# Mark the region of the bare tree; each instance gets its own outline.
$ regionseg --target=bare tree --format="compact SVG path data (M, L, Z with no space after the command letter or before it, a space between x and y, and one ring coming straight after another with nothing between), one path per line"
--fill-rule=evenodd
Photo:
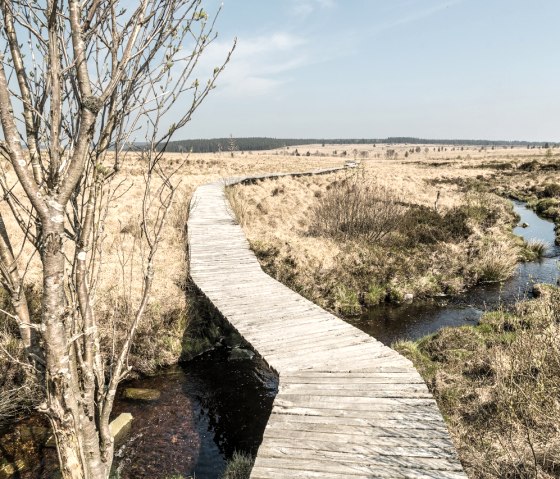
M238 150L236 142L231 133L230 136L228 140L228 151L230 152L230 156L233 158L234 156L234 152Z
M113 442L108 425L117 386L129 371L127 359L137 326L147 306L154 273L154 259L175 190L172 168L162 163L162 156L171 135L189 121L192 114L211 90L230 57L231 50L203 83L193 78L200 57L215 38L214 23L202 8L200 0L140 0L131 4L112 0L56 1L0 0L4 49L0 53L0 120L3 132L0 154L3 159L0 180L3 197L23 234L18 234L40 257L43 278L40 322L32 321L23 286L29 257L23 254L25 244L15 244L0 215L0 280L12 299L13 313L26 353L26 368L44 388L44 402L39 406L52 425L63 478L108 478L113 460ZM118 189L118 176L124 161L131 157L125 150L141 131L145 140L140 158L144 168L145 192L141 207L144 258L142 296L124 334L108 348L112 353L104 355L92 298L102 250L102 231L109 204ZM181 96L185 108L175 123L161 131L162 118Z

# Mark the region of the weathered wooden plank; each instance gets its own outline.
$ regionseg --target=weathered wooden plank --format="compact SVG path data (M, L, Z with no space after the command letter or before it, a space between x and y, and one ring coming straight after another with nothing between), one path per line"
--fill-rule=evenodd
M331 473L303 470L296 471L292 470L287 471L282 469L263 467L256 465L253 469L251 476L252 479L314 479L318 478L323 479L341 479L348 478L347 473ZM353 474L351 479L465 479L465 474L458 472L436 471L431 472L427 471L420 473L414 471L410 471L405 474L398 472L398 473L391 471L387 473L379 472L373 473Z
M336 357L329 348L329 350L319 350L306 353L305 358L306 361L315 362L325 361L325 363L332 362L340 362L346 359L356 360L361 359L370 360L377 357L386 357L399 358L399 355L395 351L372 342L366 336L362 338L366 341L357 344L348 346L343 346L336 348ZM286 355L286 359L292 361L302 361L302 358Z
M289 344L282 342L277 343L272 346L268 345L261 345L262 353L266 355L273 355L279 353L283 355L291 353L306 354L310 354L316 351L321 351L328 350L333 352L348 347L356 346L365 343L371 344L368 339L360 335L342 333L334 337L325 337L311 341L306 337L301 337L298 342Z
M332 383L325 377L322 383L302 383L298 381L288 382L283 382L280 386L280 392L284 394L312 394L329 395L335 391L355 392L362 391L366 392L382 390L387 391L416 391L427 392L428 390L424 383L405 383L401 382L381 383L377 382L373 383L368 383L359 381L337 382Z
M425 468L419 467L415 469L409 469L405 467L396 466L391 463L391 458L387 458L387 464L376 464L338 463L334 461L306 459L298 460L294 458L287 459L262 457L259 456L255 464L257 468L279 469L284 471L285 476L276 476L279 477L291 477L287 474L293 471L305 471L338 474L345 474L349 477L360 476L364 474L371 474L375 477L380 477L392 479L405 478L427 478L466 477L464 476L446 476L442 473L461 473L460 469L447 470L447 471L439 469L433 470ZM292 477L309 477L293 475Z
M400 452L400 454L384 454L387 448L379 447L371 448L367 453L362 453L352 448L343 451L337 450L307 449L295 447L284 447L266 446L259 449L259 457L270 459L270 464L287 464L283 461L304 461L308 464L328 464L332 466L336 465L343 472L356 466L366 466L369 472L375 472L375 468L380 467L395 466L410 469L418 469L460 471L461 467L451 458L442 456L440 449L402 448L390 448L394 452Z
M423 447L413 446L409 447L403 446L398 446L389 448L381 446L353 444L347 444L342 451L339 443L333 443L322 441L304 440L300 441L296 444L290 441L277 439L269 445L261 447L261 452L268 450L281 450L284 456L297 455L299 451L309 450L319 453L325 453L324 455L328 457L336 457L343 453L346 457L344 459L351 461L357 458L361 461L367 462L367 456L396 456L433 458L434 456L438 456L450 458L454 457L453 451L445 451L440 448Z
M315 328L311 329L307 326L302 327L299 325L290 325L285 328L285 332L281 335L272 335L266 329L261 336L258 331L254 334L262 347L272 347L276 345L283 345L300 344L302 340L311 341L316 341L325 337L329 338L341 334L354 334L343 327L339 327L337 323L329 324L316 330ZM247 323L243 322L243 326L249 326L253 323ZM264 323L269 324L267 318ZM261 318L261 326L263 321ZM287 326L286 321L283 322Z
M433 408L421 409L407 412L397 411L381 411L375 410L367 411L356 411L342 410L338 408L282 407L280 406L275 406L269 420L291 422L291 421L327 424L341 424L376 425L378 420L410 420L409 427L414 427L415 421L430 420L440 421L443 425L443 420L439 412Z
M432 397L426 387L422 385L382 384L368 386L379 386L371 388L363 385L355 384L339 388L328 388L327 385L323 388L316 384L312 385L317 387L309 388L305 387L311 385L301 385L301 386L290 384L282 384L279 391L283 398L288 398L292 396L305 396L320 397L353 398L352 400L362 397L374 399L375 398L424 398L429 399ZM389 386L398 386L394 387L389 388Z
M410 408L415 408L424 406L438 409L435 401L431 397L425 398L404 398L399 396L395 397L383 397L379 398L373 397L354 397L350 400L339 397L304 394L286 394L279 392L276 397L275 404L286 406L291 405L309 406L313 407L321 405L337 405L341 408L346 405L356 408L363 406L365 410L371 407L385 407L389 410L394 410L400 408L407 410Z
M401 374L395 373L395 376L389 374L368 376L358 375L360 373L339 373L340 378L333 375L337 373L331 373L330 377L323 375L321 377L313 376L293 376L287 373L282 376L284 384L324 384L327 382L332 385L340 384L345 385L357 383L358 384L425 384L420 375L408 374Z
M265 431L274 430L302 431L311 432L317 432L332 433L336 430L336 434L364 435L375 434L374 430L405 430L414 429L417 435L426 434L421 437L427 437L434 431L438 431L443 433L447 433L447 429L442 421L432 420L417 420L413 422L408 419L396 420L378 419L375 424L361 425L337 424L334 428L332 422L326 422L316 423L293 421L277 421L276 418L271 418Z
M251 477L255 479L304 478L340 479L345 478L460 479L465 477L436 404L411 362L389 348L292 291L263 272L225 199L224 185L262 181L275 175L256 175L230 179L200 187L194 192L188 225L191 278L202 292L231 324L280 375L280 386ZM328 173L334 170L295 173L299 175Z
M271 429L264 432L263 445L272 444L278 439L287 440L291 440L293 444L297 444L300 440L314 440L335 443L340 443L339 449L343 451L348 444L369 445L378 446L387 448L398 447L421 447L440 448L448 451L452 451L452 445L447 437L435 435L430 437L422 436L418 430L402 430L387 428L374 429L366 435L362 434L350 435L352 434L338 434L334 432L327 433L325 432Z

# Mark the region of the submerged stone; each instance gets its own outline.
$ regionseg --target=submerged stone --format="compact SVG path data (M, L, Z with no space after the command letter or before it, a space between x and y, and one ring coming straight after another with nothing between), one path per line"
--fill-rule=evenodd
M132 388L126 388L123 393L123 397L127 399L135 400L152 401L158 399L162 393L156 389Z
M121 444L130 432L132 425L133 418L132 414L128 413L122 413L109 424L110 431L112 436L113 436L115 445Z
M122 413L116 418L110 422L109 427L111 434L114 439L115 445L120 445L124 440L131 430L133 417L131 413ZM52 434L44 446L51 448L56 447L56 443L53 435Z
M238 348L233 348L230 353L228 360L232 361L241 360L252 360L255 354L254 352L248 349Z

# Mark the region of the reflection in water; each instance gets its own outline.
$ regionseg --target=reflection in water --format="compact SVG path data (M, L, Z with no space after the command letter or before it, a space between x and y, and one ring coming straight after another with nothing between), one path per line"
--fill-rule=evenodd
M128 381L121 386L114 406L113 417L125 411L133 414L132 430L125 443L115 451L115 466L119 469L121 479L167 479L173 477L195 477L199 479L216 479L220 477L227 461L235 450L255 454L262 437L278 387L278 378L258 358L230 361L230 348L220 347L182 365L163 369L155 376ZM51 479L57 477L58 462L55 449L43 446L50 434L48 426L43 417L35 415L0 432L0 465L23 460L26 469L16 474L17 479ZM161 397L153 401L139 401L127 400L122 397L122 390L127 387L158 389ZM5 477L0 470L0 478Z
M115 414L122 412L131 412L134 418L130 439L119 452L118 463L122 478L165 478L177 473L186 477L193 475L198 479L214 479L220 477L226 462L235 450L255 454L261 440L277 389L277 377L257 359L228 361L229 349L224 347L205 354L183 365L168 369L158 376L131 381L122 387L153 388L161 391L160 398L152 402L130 401L120 398L115 405Z
M520 299L530 296L533 284L538 283L556 284L559 278L558 261L560 254L560 248L554 244L555 239L554 224L550 221L540 218L521 202L514 202L514 209L520 217L520 224L527 223L528 227L524 228L517 226L513 232L527 240L538 239L545 241L548 245L544 258L539 261L523 263L519 265L515 276L503 284L487 284L476 286L463 295L438 301L428 302L418 302L396 306L385 304L373 307L356 320L349 320L352 324L386 344L390 344L398 340L407 339L417 339L427 334L432 333L445 326L459 326L467 324L476 324L483 311L494 309L502 305L509 305Z

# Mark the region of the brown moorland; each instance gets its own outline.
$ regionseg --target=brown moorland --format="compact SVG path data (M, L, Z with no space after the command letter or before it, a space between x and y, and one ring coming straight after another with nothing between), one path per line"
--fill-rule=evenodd
M357 169L323 177L267 180L251 186L233 187L229 195L261 264L268 272L321 305L342 314L357 313L362 306L384 300L401 301L407 292L422 296L456 292L477 282L501 280L513 273L517 260L534 259L540 252L537 244L525 244L510 233L515 221L507 196L527 200L538 212L558 222L560 198L560 154L555 150L516 148L458 148L453 146L399 147L370 145L346 151L361 162ZM560 303L558 287L542 288L541 298L519 302L513 309L485 313L479 325L443 329L416 342L399 342L393 346L415 363L437 400L469 478L552 478L560 475L558 449L560 434L560 349L558 332ZM355 204L369 207L376 212L369 214Z
M197 338L197 311L191 308L192 299L185 291L188 274L185 225L191 194L198 185L230 176L276 172L302 171L359 161L359 167L326 176L269 180L231 189L227 195L265 269L315 302L338 312L354 312L363 306L384 300L401 301L406 293L423 296L457 292L476 282L502 279L512 272L517 260L531 257L531 250L510 234L515 220L504 196L513 196L528 200L540 213L558 219L560 172L558 150L491 147L482 148L433 145L308 145L294 148L261 152L180 155L168 153L165 164L170 168L179 167L180 188L160 248L149 311L139 332L130 360L134 373L149 373L209 346ZM445 330L420 342L395 345L415 362L435 395L448 422L460 454L471 477L556 477L559 460L554 453L558 438L559 377L558 372L557 295L552 294L528 306L520 305L514 314L499 313L485 317L480 327ZM96 313L108 335L116 324L130 319L129 306L140 293L141 248L138 209L143 187L140 160L132 155L126 165L118 201L114 202L105 226L105 248L97 285ZM349 226L339 220L350 203L340 192L388 206L384 215L368 215L357 209L355 222ZM9 317L2 317L0 344L15 358L20 353ZM40 281L36 259L31 260L26 280L29 289L37 291ZM3 397L20 380L17 369L4 376ZM380 235L367 237L363 225L375 225ZM7 220L9 233L18 234L15 225ZM327 213L332 208L339 213L333 222ZM1 307L8 309L6 297Z

